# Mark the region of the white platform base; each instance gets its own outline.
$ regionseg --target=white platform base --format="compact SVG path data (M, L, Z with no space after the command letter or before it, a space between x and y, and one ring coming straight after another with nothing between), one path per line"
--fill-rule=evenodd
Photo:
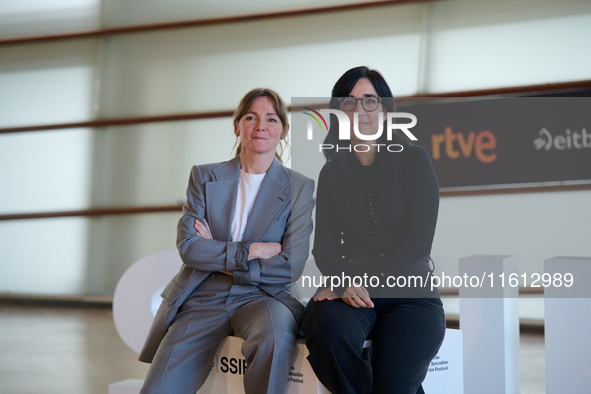
M243 379L245 360L241 352L242 339L235 337L229 337L222 346L215 358L211 374L197 394L240 393L244 393ZM303 339L299 339L296 354L296 358L294 363L291 367L289 374L286 378L289 382L288 394L330 394L318 380L306 358L309 353L306 347Z
M438 354L433 360L423 386L428 394L463 394L462 336L461 331L447 329L444 342ZM245 361L241 353L242 339L235 337L229 337L220 349L214 361L211 374L197 394L215 394L224 393L233 394L244 393L243 378ZM285 377L289 382L288 394L331 394L328 390L320 383L306 358L309 354L302 338L298 342L296 359L290 370L289 375ZM109 394L138 394L143 383L142 379L131 379L109 385ZM369 340L366 346L370 346Z

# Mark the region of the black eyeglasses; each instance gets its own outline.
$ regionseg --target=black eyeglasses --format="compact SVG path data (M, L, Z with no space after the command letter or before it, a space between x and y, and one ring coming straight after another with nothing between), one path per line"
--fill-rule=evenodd
M357 105L357 101L361 101L361 104L364 110L370 112L375 111L378 107L382 99L375 96L370 95L362 98L348 97L337 98L339 99L341 109L349 112L354 110Z

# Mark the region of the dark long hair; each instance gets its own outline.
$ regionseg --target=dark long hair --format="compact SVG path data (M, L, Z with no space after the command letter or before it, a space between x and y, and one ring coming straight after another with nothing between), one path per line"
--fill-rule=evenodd
M348 96L358 81L363 78L367 78L371 82L379 97L388 99L381 100L385 112L395 112L395 105L392 92L386 81L379 71L371 69L365 66L359 66L346 71L335 84L332 90L332 97L329 106L332 109L340 109L340 103L338 98ZM353 154L343 149L335 150L324 150L324 154L327 161L331 163L333 170L341 174L347 174L351 164L351 160L356 159ZM328 134L324 141L325 144L342 147L347 146L350 142L339 140L339 130L337 116L331 114L331 123ZM387 151L387 149L381 148L376 154L374 161L379 167L393 166L398 162L399 154ZM409 141L400 135L396 129L392 134L392 141L387 141L386 124L384 120L384 131L376 142L385 146L392 144L398 144L402 146L403 150L409 146Z

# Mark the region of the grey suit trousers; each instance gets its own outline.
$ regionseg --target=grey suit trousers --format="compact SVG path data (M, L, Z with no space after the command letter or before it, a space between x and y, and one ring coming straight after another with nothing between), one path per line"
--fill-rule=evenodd
M207 379L217 350L227 336L234 335L244 339L242 351L247 363L247 369L244 375L245 393L250 394L272 394L285 393L287 389L287 378L296 347L297 323L294 315L287 306L258 287L250 285L233 285L231 276L217 273L207 278L191 295L180 308L179 312L160 345L140 393L194 394Z

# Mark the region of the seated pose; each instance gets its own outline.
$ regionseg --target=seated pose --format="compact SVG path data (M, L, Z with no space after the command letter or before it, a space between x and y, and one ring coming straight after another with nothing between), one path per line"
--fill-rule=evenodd
M380 73L365 67L357 67L348 71L335 83L329 108L345 111L351 121L350 140L339 140L339 123L334 115L325 142L342 149L324 150L326 161L319 175L316 204L316 224L313 252L317 266L323 275L344 278L345 287L320 289L306 307L303 319L303 329L310 354L308 358L318 378L333 393L415 394L424 392L421 386L431 361L438 351L445 335L445 318L437 290L423 289L419 283L431 274L430 254L437 218L439 198L438 184L427 150L394 133L389 141L386 125L386 113L394 112L394 104L390 88ZM409 280L405 288L390 287L398 277L419 279L416 286ZM346 278L365 277L371 280L346 282ZM364 349L364 341L370 337L373 347Z
M286 392L289 369L296 349L296 338L304 306L295 293L294 282L300 277L309 253L309 239L312 229L313 181L281 164L277 148L287 135L289 129L286 106L278 94L270 89L253 89L244 97L234 115L234 130L239 142L235 158L227 162L192 167L183 215L178 224L177 246L183 263L182 268L162 293L163 301L158 311L140 357L141 362L152 362L141 393L194 394L208 377L216 353L221 343L231 334L243 339L242 351L248 367L244 375L245 392L249 394L262 393L274 394Z

